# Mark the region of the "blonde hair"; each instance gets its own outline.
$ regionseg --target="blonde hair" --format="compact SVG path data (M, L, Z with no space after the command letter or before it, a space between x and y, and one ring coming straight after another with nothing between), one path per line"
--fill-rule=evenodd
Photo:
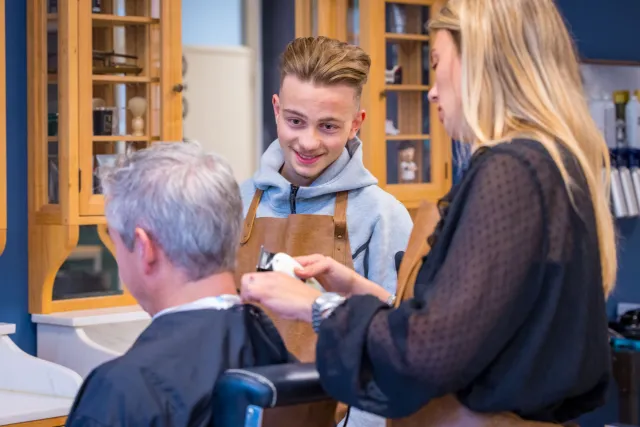
M604 291L607 297L614 286L617 266L614 224L609 205L609 153L603 137L590 115L583 88L575 47L562 18L553 0L449 0L429 24L430 31L446 30L451 33L461 56L462 70L461 94L464 117L475 139L474 147L495 145L521 137L532 138L542 143L560 170L570 196L572 183L560 155L558 143L567 148L577 159L586 178L595 213Z
M361 96L362 89L367 81L371 63L369 55L359 47L334 39L320 36L318 37L304 37L298 38L289 43L282 56L281 63L281 84L286 76L292 75L304 82L309 82L320 85L337 85L342 84L355 88L357 97Z

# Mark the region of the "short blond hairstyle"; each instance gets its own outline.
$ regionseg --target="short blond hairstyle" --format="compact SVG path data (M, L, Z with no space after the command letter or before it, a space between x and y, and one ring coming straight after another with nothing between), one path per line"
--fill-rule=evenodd
M294 76L304 82L309 82L320 85L337 85L342 84L355 88L357 97L361 95L363 86L366 84L371 64L370 56L361 48L335 39L320 36L318 37L305 37L297 38L290 42L284 52L281 59L281 84L286 76Z

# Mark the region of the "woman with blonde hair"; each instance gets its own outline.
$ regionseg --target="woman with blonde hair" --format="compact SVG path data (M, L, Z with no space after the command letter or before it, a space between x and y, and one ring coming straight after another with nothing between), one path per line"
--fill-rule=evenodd
M431 53L435 79L429 98L438 105L440 118L451 137L470 143L475 152L465 176L440 203L440 219L432 235L426 210L417 216L410 244L400 266L397 301L380 287L324 256L301 257L300 278L316 277L329 292L322 294L276 272L243 276L243 298L263 304L284 316L311 321L318 333L317 364L324 388L339 401L389 418L418 417L431 422L410 425L507 425L568 422L603 404L611 376L605 301L614 284L617 265L613 222L608 201L609 160L606 144L589 114L573 43L553 0L449 0L429 25L433 35Z

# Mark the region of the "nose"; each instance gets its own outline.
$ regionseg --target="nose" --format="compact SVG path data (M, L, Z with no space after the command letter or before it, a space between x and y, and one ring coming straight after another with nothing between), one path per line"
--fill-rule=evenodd
M313 152L319 148L321 144L319 136L315 130L310 130L309 132L305 132L304 135L301 135L298 140L299 145L304 151L308 153Z
M438 101L438 92L436 84L434 83L432 87L429 89L428 94L428 99L430 103L437 103Z

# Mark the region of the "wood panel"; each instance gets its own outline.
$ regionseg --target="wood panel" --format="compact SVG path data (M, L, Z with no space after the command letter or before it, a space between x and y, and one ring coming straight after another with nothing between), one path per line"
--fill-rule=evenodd
M64 427L66 421L66 417L55 417L57 418L52 418L39 420L20 423L10 424L4 427Z

